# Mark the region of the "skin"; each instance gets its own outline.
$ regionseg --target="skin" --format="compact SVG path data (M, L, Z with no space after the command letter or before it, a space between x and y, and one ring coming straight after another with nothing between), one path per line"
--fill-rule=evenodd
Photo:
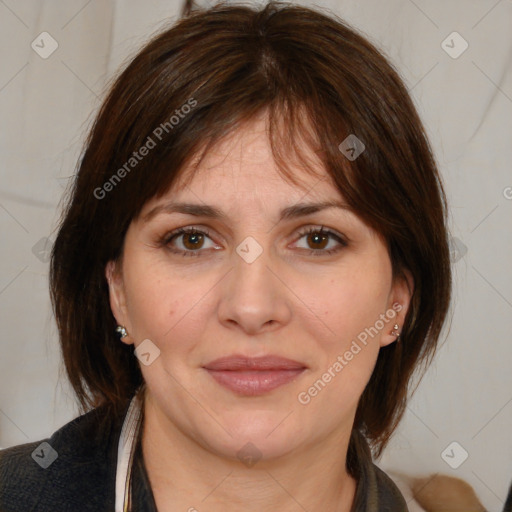
M305 188L287 182L277 173L262 118L226 139L208 154L188 187L174 186L165 196L147 203L138 218L132 222L126 234L122 262L109 262L106 269L112 311L118 323L129 331L123 342L136 345L149 338L161 353L149 366L140 365L147 387L144 409L143 454L158 510L236 511L242 506L246 512L266 510L350 511L357 483L346 471L345 460L357 404L373 370L380 348L397 340L391 332L395 323L403 325L412 290L412 281L392 281L391 262L382 239L351 211L331 207L310 215L278 222L280 209L299 203L343 199L318 162L319 179L296 167ZM296 379L262 396L240 396L219 385L201 365L234 352L252 356L275 354L302 362L308 369ZM298 401L298 394L309 389L350 347L353 340L396 303L403 307L306 406ZM145 223L141 219L154 207L170 200L213 205L226 212L227 221L178 213L160 213ZM249 265L235 249L250 235L264 251ZM186 226L211 233L198 241L185 234L176 237L165 246L158 241L171 231ZM237 459L237 452L250 440L262 456L251 468ZM333 236L321 240L299 234L308 227L319 229L323 227L343 236L349 243L345 247ZM169 249L197 252L202 254L182 257ZM324 254L331 248L339 248L338 253Z

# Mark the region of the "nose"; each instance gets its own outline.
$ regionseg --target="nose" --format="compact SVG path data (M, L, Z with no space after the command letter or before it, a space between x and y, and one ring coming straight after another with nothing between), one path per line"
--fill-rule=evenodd
M279 270L279 265L270 255L270 250L266 248L258 255L261 250L262 246L253 242L246 245L241 244L233 254L232 258L233 266L231 271L226 275L221 284L221 297L218 310L219 320L228 327L242 329L245 333L253 335L258 333L277 329L288 323L291 317L291 299L293 294L286 285L286 280Z

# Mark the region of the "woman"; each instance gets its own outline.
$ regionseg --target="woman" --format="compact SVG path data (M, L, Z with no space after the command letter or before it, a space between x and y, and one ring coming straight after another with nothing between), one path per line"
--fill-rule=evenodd
M0 510L148 510L259 510L407 511L405 501L392 481L371 460L380 455L404 413L412 377L431 361L449 308L451 280L444 190L421 122L399 75L375 47L336 17L295 5L271 2L264 6L222 5L189 14L144 47L114 82L90 133L52 253L50 287L65 366L84 413L46 440L3 450L0 459Z

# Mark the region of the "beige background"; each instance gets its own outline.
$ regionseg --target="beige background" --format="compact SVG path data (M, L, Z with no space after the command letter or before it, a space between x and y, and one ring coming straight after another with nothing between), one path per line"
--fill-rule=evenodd
M462 477L472 484L488 510L501 510L512 475L512 280L511 264L512 162L512 2L508 0L386 0L343 1L326 0L318 5L329 8L360 30L392 58L413 95L430 137L447 187L451 208L451 227L458 249L454 252L455 292L451 333L410 404L405 419L379 464L384 468L416 474L439 472ZM102 99L107 82L126 58L135 53L149 35L177 16L182 4L175 1L39 0L0 0L0 255L0 324L2 328L0 364L0 446L4 447L42 439L77 415L73 399L64 375L59 376L60 365L55 325L51 313L47 283L48 265L41 251L58 218L58 206L68 180L73 174L85 134ZM456 30L470 46L455 60L444 51L441 43ZM59 44L57 50L44 60L30 46L44 30ZM457 469L452 469L440 455L455 440L469 456ZM453 458L461 457L461 448L455 447ZM454 40L454 49L460 48L461 40Z

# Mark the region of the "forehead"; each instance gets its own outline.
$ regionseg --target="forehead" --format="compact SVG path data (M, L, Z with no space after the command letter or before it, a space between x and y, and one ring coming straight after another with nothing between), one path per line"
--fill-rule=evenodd
M321 211L327 211L329 216L342 216L350 225L368 227L345 199L315 151L306 146L301 146L299 150L305 161L292 154L293 150L280 152L279 156L285 157L287 170L293 175L293 181L283 174L275 160L264 119L260 119L256 122L251 123L225 137L208 150L197 166L199 156L194 157L181 171L177 179L166 193L146 203L138 219L143 225L161 214L183 214L229 222L267 217L273 222L303 218Z
M295 183L288 179L280 170L272 152L265 117L260 117L255 121L251 122L223 139L210 149L196 168L193 161L182 170L179 177L169 190L165 197L181 198L197 195L196 199L207 197L227 198L231 196L234 201L259 197L262 202L298 200L306 195L308 199L323 199L340 200L342 197L318 156L306 146L300 147L301 155L306 158L308 166L293 154L293 150L280 153L285 158L288 170L292 173Z

